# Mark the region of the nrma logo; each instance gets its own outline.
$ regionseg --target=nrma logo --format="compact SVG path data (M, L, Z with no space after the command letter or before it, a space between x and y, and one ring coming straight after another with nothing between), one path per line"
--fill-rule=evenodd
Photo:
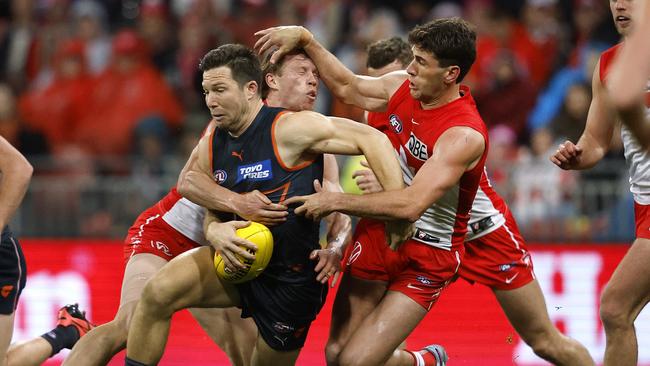
M273 179L273 176L271 166L271 161L268 159L263 161L245 165L238 166L237 178L237 182L240 182L244 180L260 181Z

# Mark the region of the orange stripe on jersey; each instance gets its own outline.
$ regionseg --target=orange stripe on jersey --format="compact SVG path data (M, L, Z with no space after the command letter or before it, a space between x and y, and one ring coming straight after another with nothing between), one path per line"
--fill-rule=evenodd
M213 119L212 119L208 121L208 123L202 132L200 136L201 138L205 136L205 135L209 133L211 125L212 125Z
M214 140L215 136L216 128L213 128L211 132L210 131L209 144L209 160L211 175L214 175L213 168L214 170L213 161ZM210 124L208 127L209 128Z
M282 194L279 201L276 203L282 204L284 200L285 200L291 184L291 182L288 182L276 188L262 192L260 193L267 195L268 195L277 191L282 190Z
M283 111L278 113L275 118L272 124L271 131L271 136L274 153L279 164L284 170L290 171L294 171L302 169L312 164L316 159L310 160L302 163L294 167L290 167L285 164L280 156L278 148L275 137L275 128L280 116L284 115L287 111Z

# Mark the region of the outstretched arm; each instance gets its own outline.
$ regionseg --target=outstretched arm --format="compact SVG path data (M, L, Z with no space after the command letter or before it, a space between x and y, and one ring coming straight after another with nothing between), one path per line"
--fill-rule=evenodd
M591 168L602 159L609 149L611 142L615 125L615 116L607 102L604 88L600 80L599 67L599 63L595 69L592 81L592 87L593 95L587 118L585 129L577 144L570 141L560 144L555 153L549 158L552 162L561 168L567 170L579 170Z
M265 195L258 191L254 191L243 194L236 193L216 184L212 178L209 158L210 140L210 135L206 134L195 148L180 174L177 186L179 193L186 198L197 204L212 210L234 213L248 220L259 222L266 225L276 225L286 220L287 213L285 205L272 203Z
M608 83L609 89L609 96L616 111L624 124L628 126L641 145L646 149L650 148L650 121L646 116L648 79L650 81L650 43L647 38L650 33L650 6L646 5L647 1L642 1L635 5L637 22L634 31L623 44L614 63Z
M406 219L414 223L423 214L425 210L442 197L446 191L457 185L463 173L474 167L480 158L485 148L485 142L482 135L473 129L466 127L453 127L442 134L435 145L432 155L420 169L414 178L410 186L400 190L360 195L323 193L307 196L291 198L285 202L288 204L304 202L303 206L296 209L296 213L317 217L323 213L334 211L344 212L352 215L382 219Z
M20 204L24 196L29 184L33 170L33 168L23 155L17 150L6 140L0 136L0 171L1 175L0 188L0 232L7 224Z
M254 47L261 53L277 47L278 49L271 58L271 62L276 62L286 53L297 48L303 48L319 70L320 77L336 97L348 104L355 105L365 110L374 111L384 111L390 98L408 76L404 70L388 74L379 78L374 78L355 74L344 65L331 53L320 44L306 28L298 26L282 26L262 30L255 33L259 38Z

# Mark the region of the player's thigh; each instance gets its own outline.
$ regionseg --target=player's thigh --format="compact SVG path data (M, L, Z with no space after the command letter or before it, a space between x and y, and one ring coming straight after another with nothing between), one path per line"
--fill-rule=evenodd
M143 290L146 284L168 261L156 255L147 253L140 253L131 257L127 263L122 283L120 303L120 308L130 303L139 301Z
M341 363L347 363L352 360L361 359L365 365L377 365L384 364L393 352L412 331L427 313L426 309L405 294L395 291L388 291L379 304L371 313L367 315L361 324L346 344L340 358Z
M217 277L214 267L214 250L210 247L202 247L185 252L172 260L160 269L147 285L145 292L149 296L155 297L158 301L174 310L190 307L231 307L239 304L239 296L236 288L232 285L224 282Z
M0 366L6 366L6 354L12 338L13 332L14 320L14 316L15 312L10 314L0 314Z
M612 275L604 291L601 306L611 302L624 311L629 313L631 319L635 319L643 308L650 300L650 239L641 238L637 238Z
M226 345L234 345L239 348L251 351L254 347L257 336L257 328L252 318L241 318L241 309L233 307L229 308L190 308L189 310L193 316L214 342L215 341L223 350Z
M374 310L386 292L388 286L387 282L381 281L366 280L352 276L349 271L344 274L339 287L333 306L329 340L328 343L337 343L342 346L349 338L351 334L361 323L366 316Z
M549 332L555 329L549 318L545 301L544 296L537 280L533 281L519 288L512 290L500 290L492 289L495 295L509 321L521 337L526 341L532 340L535 336Z
M261 366L294 365L297 359L301 349L286 351L279 351L272 348L267 344L261 336L258 336L256 342L252 360L252 366Z

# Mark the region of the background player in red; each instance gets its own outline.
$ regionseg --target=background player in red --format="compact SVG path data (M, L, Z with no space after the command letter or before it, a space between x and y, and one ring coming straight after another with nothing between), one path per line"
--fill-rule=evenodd
M611 75L608 82L609 86L609 96L623 123L627 125L642 146L648 149L650 145L650 121L647 117L647 111L648 99L647 92L650 87L650 43L647 38L650 33L650 7L646 1L639 1L635 6L634 14L635 24L633 31L622 45L617 58L612 67Z
M650 199L650 156L647 150L640 145L627 125L622 125L621 132L626 158L630 171L630 188L634 199L636 230L636 238L628 252L612 275L601 296L600 315L606 333L606 344L604 364L620 366L636 365L638 361L638 348L634 325L634 321L650 299ZM602 53L598 64L594 72L592 83L593 96L584 132L576 144L570 141L561 144L550 160L563 169L588 169L598 163L609 149L614 131L619 124L615 112L609 103L606 88L609 84L613 61L621 48L620 44ZM609 5L617 30L626 39L635 23L633 7L637 2L629 0L611 0ZM624 80L628 84L639 87L638 80ZM646 108L648 108L648 91L646 87L645 96ZM631 92L635 94L639 92L638 88Z
M26 284L27 270L25 260L20 245L7 226L11 217L19 206L29 185L33 169L25 157L0 135L0 230L2 230L0 245L0 366L35 366L41 364L64 348L70 348L92 327L76 305L67 305L59 310L57 327L39 337L21 343L9 345L12 339L15 311L17 307L19 298Z
M252 360L252 364L290 364L294 362L305 339L309 325L322 305L327 286L318 281L308 257L311 250L318 246L317 225L312 225L295 215L290 215L285 223L271 229L274 235L274 255L265 272L254 280L234 287L215 276L213 258L216 248L229 268L240 268L244 265L234 258L235 253L249 259L253 256L236 244L255 249L252 244L235 236L235 229L247 225L242 221L206 222L206 233L212 247L199 248L172 260L147 285L135 314L128 338L127 365L155 364L162 354L171 316L174 311L193 305L205 307L229 307L241 305L245 314L252 316L260 330ZM350 121L326 117L313 112L286 113L263 105L258 88L262 73L252 51L240 45L224 45L208 53L202 61L203 79L206 103L218 125L211 135L203 138L197 149L197 158L188 162L190 169L211 178L216 167L222 169L225 174L218 174L219 183L231 189L245 189L279 184L290 177L289 196L294 192L314 191L313 180L317 176L322 177L322 160L318 156L324 153L365 154L374 168L379 168L382 181L388 189L402 187L401 177L392 169L398 169L397 161L388 157L392 155L390 144L383 135ZM241 173L238 160L225 153L226 146L240 145L244 152L244 161L259 160L269 174L262 177L245 175L238 179ZM284 199L283 191L275 190L275 199ZM268 157L262 162L260 154ZM299 259L298 265L290 263Z
M301 27L278 27L256 32L260 38L255 46L262 52L271 46L278 46L281 53L296 47L303 47L319 69L322 79L335 95L344 101L370 111L387 111L390 115L390 130L386 133L399 144L398 153L407 188L398 191L369 194L364 196L323 193L289 199L286 204L304 202L296 211L312 218L317 218L334 211L379 219L407 219L417 224L414 236L399 248L398 252L387 255L384 270L390 278L389 290L353 333L337 360L340 364L371 365L410 365L422 362L445 364L448 359L440 347L433 347L425 354L394 350L426 315L446 286L457 272L463 252L463 244L469 212L483 169L488 145L486 128L478 113L468 88L459 84L471 67L476 56L475 42L476 36L470 25L458 18L437 20L415 28L409 34L415 59L406 72L396 72L377 78L355 75L316 41L308 31ZM375 240L383 240L383 232L365 227L356 231L356 235L365 230Z
M556 365L593 365L594 363L585 347L560 333L553 325L548 316L543 294L533 272L532 260L512 214L505 202L494 190L485 172L472 208L465 245L466 251L458 275L472 283L476 282L490 287L514 328L537 355ZM328 359L335 359L350 332L357 327L365 312L374 307L378 300L377 296L386 291L386 278L374 276L369 270L376 264L361 263L350 260L350 276L345 276L340 287L347 290L337 298L332 317L332 331L327 350ZM387 72L404 69L411 62L412 56L404 62L398 58L406 49L410 51L408 43L397 37L372 43L368 49L368 73L372 76L380 76ZM380 192L381 188L370 170L355 175L362 178L364 185L359 187L366 193ZM388 122L389 116L373 112L369 116L377 128L382 129ZM371 242L362 243L364 250L372 250ZM342 309L349 309L349 314Z

